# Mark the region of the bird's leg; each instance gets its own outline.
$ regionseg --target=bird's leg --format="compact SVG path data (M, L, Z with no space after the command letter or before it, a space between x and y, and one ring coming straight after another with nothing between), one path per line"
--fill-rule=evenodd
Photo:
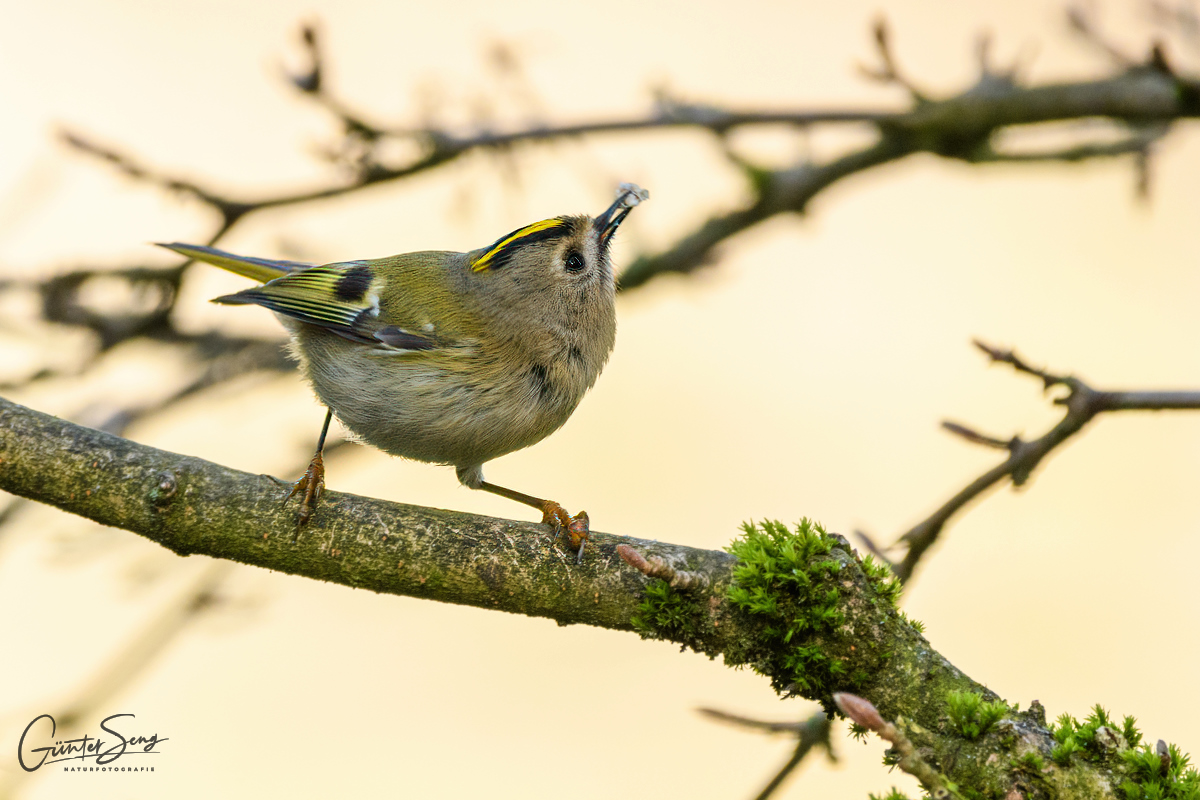
M300 530L313 515L324 488L324 475L323 450L333 411L328 409L318 441L316 451L304 475L294 483L288 495L284 500L285 505L293 496L301 495L301 500L295 537L298 538Z
M538 498L486 482L481 482L478 488L527 505L543 511L543 524L551 525L555 540L561 535L565 534L570 542L572 549L577 549L577 564L582 562L584 547L590 536L589 518L584 510L572 517L558 502Z

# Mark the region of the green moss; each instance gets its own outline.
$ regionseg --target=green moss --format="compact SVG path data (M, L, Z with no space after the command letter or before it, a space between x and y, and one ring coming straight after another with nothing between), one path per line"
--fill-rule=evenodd
M903 586L889 566L876 560L870 553L858 559L864 573L879 597L893 607L898 613L901 618L919 633L924 633L925 627L923 623L909 616L899 608L899 600L903 590Z
M1123 718L1122 733L1128 747L1135 748L1142 743L1142 734L1136 726L1136 719L1128 715Z
M1056 743L1051 754L1052 760L1063 766L1067 766L1073 756L1096 762L1116 761L1127 776L1120 786L1121 794L1128 800L1200 800L1200 773L1189 765L1191 759L1174 745L1167 745L1165 758L1150 744L1142 744L1143 736L1132 716L1126 716L1118 727L1106 710L1097 705L1082 722L1064 712L1049 729Z
M879 632L887 625L901 626L894 607L899 587L886 569L873 562L868 576L843 538L827 534L820 525L805 518L792 529L777 521L743 525L741 535L726 548L737 560L729 563L729 572L712 587L711 593L673 590L664 580L650 581L630 623L644 638L667 639L711 656L722 655L729 666L747 666L771 680L772 687L782 694L799 694L819 701L833 714L832 691L855 691L869 684L892 654L888 646L894 639Z
M885 600L895 608L898 608L898 603L903 587L889 566L879 563L872 555L868 554L859 559L864 572L880 597Z
M695 640L697 633L696 629L699 611L694 600L684 593L671 588L666 580L656 579L647 585L645 595L631 620L633 626L643 638L660 638L683 643Z
M919 633L923 634L925 631L925 627L924 623L911 617L902 610L898 610L898 613L902 620Z
M1081 752L1084 748L1073 739L1069 739L1055 745L1051 752L1051 759L1057 764L1061 766L1068 766L1070 762L1071 757L1077 753Z
M1028 751L1013 761L1014 768L1021 769L1034 774L1039 774L1045 769L1046 765L1044 760L1040 754L1034 751Z
M1119 730L1104 708L1096 704L1088 716L1081 722L1065 712L1048 728L1056 743L1050 757L1061 766L1067 765L1073 755L1079 754L1094 760L1102 760L1109 752L1127 748L1131 736L1135 744L1141 740L1141 736L1132 717L1126 717L1124 727Z
M1174 745L1168 745L1166 762L1148 743L1140 748L1125 750L1120 754L1131 774L1120 786L1127 800L1198 800L1200 796L1200 775L1195 768L1189 766L1190 758Z
M828 656L820 641L822 635L831 633L844 622L836 576L842 565L833 557L826 558L835 542L818 523L803 518L792 533L779 521L743 524L743 534L726 549L740 560L732 572L733 581L726 594L731 604L752 617L759 627L759 638L767 645L763 661L751 664L756 671L770 678L776 691L791 691L811 697L827 697L832 683L847 684L843 662Z
M1011 711L1008 705L1000 700L988 702L983 700L982 694L969 691L950 691L946 697L950 719L956 730L965 738L972 741L979 738L993 725Z
M877 795L870 792L868 796L869 800L911 800L908 796L894 787L885 795Z

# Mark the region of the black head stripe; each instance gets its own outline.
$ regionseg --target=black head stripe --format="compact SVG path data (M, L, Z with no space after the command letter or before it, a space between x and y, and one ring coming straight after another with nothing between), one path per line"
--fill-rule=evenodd
M556 240L569 236L574 228L567 219L555 218L520 228L496 240L475 262L472 268L476 271L489 270L501 268L509 261L514 253L529 244Z

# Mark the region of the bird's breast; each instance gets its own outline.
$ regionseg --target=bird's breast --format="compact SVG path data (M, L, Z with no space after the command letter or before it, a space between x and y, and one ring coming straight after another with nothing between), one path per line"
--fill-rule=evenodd
M381 353L360 345L323 336L318 345L306 340L304 368L317 394L356 437L391 454L434 463L457 465L477 464L533 444L557 430L567 420L596 377L582 364L572 364L572 357L503 359L480 343L402 354Z

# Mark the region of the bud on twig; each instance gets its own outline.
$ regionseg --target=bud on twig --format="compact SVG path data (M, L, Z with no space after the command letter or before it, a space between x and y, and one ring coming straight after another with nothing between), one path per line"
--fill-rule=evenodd
M883 729L885 723L878 711L871 703L863 698L849 693L834 693L832 697L839 710L854 722L873 732L878 733Z

